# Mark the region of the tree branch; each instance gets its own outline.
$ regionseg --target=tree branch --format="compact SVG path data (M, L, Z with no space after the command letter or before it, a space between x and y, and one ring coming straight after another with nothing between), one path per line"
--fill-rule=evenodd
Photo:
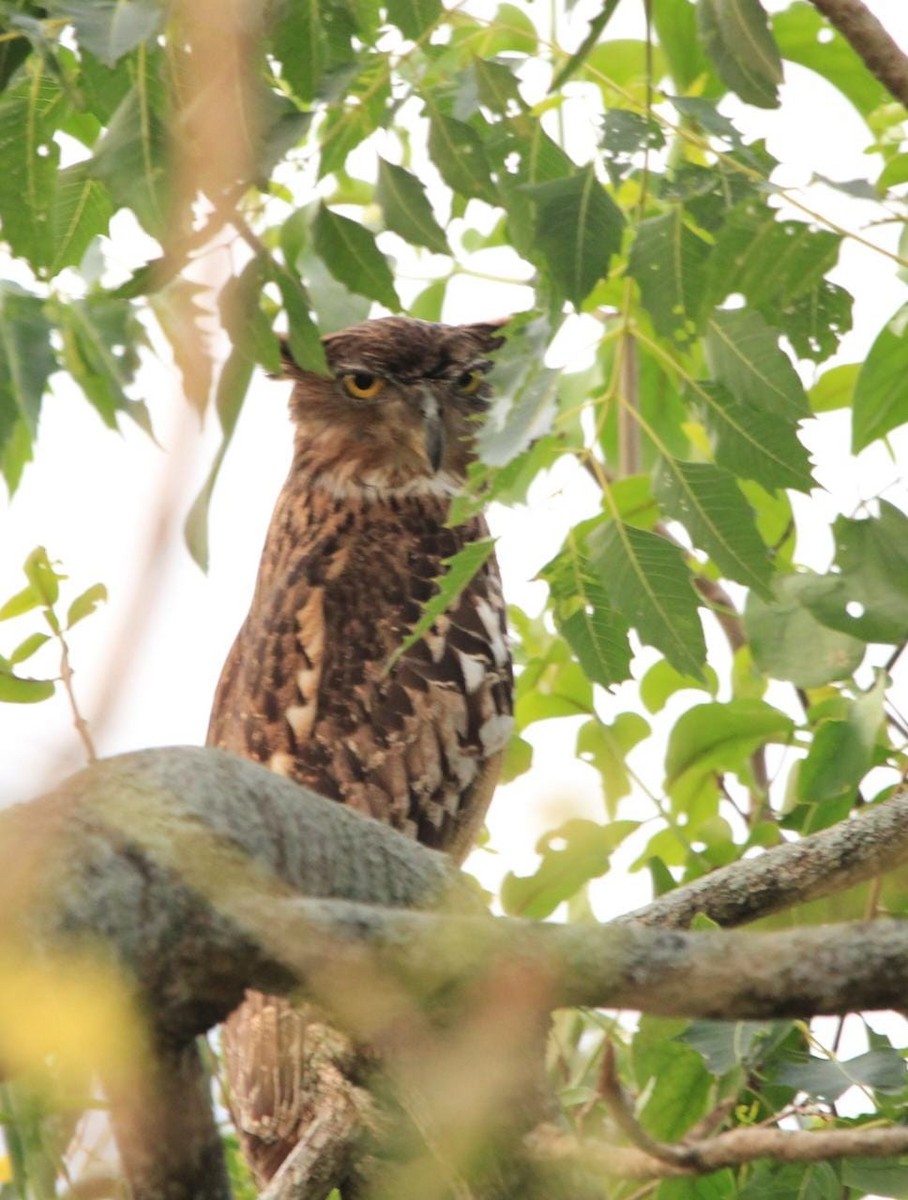
M897 100L908 107L908 58L879 21L860 0L811 0L814 5L843 36L863 61L867 68Z
M814 835L769 849L755 858L742 860L681 886L644 907L616 919L612 924L639 923L667 928L686 928L699 912L725 927L739 925L846 889L908 863L908 790L901 790L882 803L862 809L855 817Z

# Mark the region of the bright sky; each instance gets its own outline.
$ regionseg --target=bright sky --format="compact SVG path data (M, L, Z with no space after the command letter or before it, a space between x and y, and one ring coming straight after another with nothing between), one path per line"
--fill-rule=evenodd
M110 603L76 629L71 639L78 697L90 721L109 682L119 685L114 711L93 732L104 755L147 746L202 742L219 669L248 605L265 528L288 465L291 439L286 410L288 386L257 378L220 479L211 510L211 570L203 575L185 552L180 533L181 522L205 475L218 440L212 417L203 429L181 401L178 377L150 362L142 380L162 448L127 423L121 436L109 432L61 376L45 404L36 458L11 506L0 500L0 602L21 587L20 563L38 542L69 571L75 592L101 579L110 589ZM575 726L565 722L536 734L538 763L531 774L498 794L489 820L496 855L474 855L473 866L490 887L506 868L529 869L538 832L554 824L553 815L605 817L593 773L572 754ZM784 107L777 113L758 113L750 125L768 132L770 149L780 159L797 165L786 182L806 182L812 171L843 180L866 173L867 131L855 113L821 79L788 65ZM586 478L565 471L536 489L531 509L492 512L508 599L535 610L542 596L532 576L557 549L568 525L597 507ZM0 803L26 799L81 762L79 746L62 692L53 701L32 707L0 706ZM856 296L856 330L845 342L840 361L859 359L874 331L907 298L889 263L858 246L846 245L838 278ZM527 307L527 289L462 279L451 291L444 317L450 321L473 320ZM832 421L823 452L834 452L839 502L850 508L855 495L875 493L881 473L896 475L879 450L866 453L857 470L847 456L847 436ZM812 199L817 210L856 230L880 214L825 189ZM602 889L603 916L646 899L647 880L637 877ZM869 5L908 48L908 7L900 0L874 0ZM591 323L580 322L573 340L561 344L562 359L583 365L591 351ZM119 217L112 227L115 253L131 260L144 252ZM7 652L31 630L27 619L0 627L0 651ZM608 718L628 703L626 690L604 700L601 713ZM881 244L894 248L896 230L889 225L869 233ZM827 564L828 546L820 542L806 554L821 568ZM148 549L163 518L165 533L146 573ZM577 5L572 18L581 34L587 5ZM626 32L622 23L627 0L614 20L614 32ZM139 602L147 603L150 619L144 623L137 614Z

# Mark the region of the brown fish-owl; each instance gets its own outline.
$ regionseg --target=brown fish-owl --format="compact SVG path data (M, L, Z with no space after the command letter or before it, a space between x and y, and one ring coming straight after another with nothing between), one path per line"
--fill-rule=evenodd
M488 354L504 342L497 324L451 326L393 317L376 319L324 338L330 376L303 371L288 361L295 440L293 462L267 534L252 604L222 671L213 706L208 743L256 760L462 861L475 841L496 782L512 723L512 673L498 569L493 556L430 631L388 666L436 587L445 559L489 532L482 515L452 528L446 526L451 500L464 483L479 418L489 404ZM314 1037L306 1037L307 1022L283 1000L250 992L225 1026L225 1053L235 1121L258 1184L268 1181L317 1115L319 1087L330 1087L312 1061Z

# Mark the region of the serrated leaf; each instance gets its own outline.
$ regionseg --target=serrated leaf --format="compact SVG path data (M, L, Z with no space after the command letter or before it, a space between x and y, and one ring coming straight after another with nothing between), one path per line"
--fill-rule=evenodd
M894 429L908 421L908 389L904 386L908 372L908 304L899 309L882 328L874 341L859 373L855 385L852 418L852 452L856 453L878 438L883 437Z
M642 300L658 333L679 343L687 342L696 335L702 311L704 295L704 267L711 250L702 239L686 226L682 206L676 205L662 216L646 219L640 223L631 249L628 270L640 287Z
M753 512L730 473L713 464L663 460L654 477L654 493L663 505L667 514L685 526L695 546L705 551L726 577L744 585L767 597L771 594L772 567L767 549L758 532Z
M37 703L52 697L56 688L52 680L41 680L19 677L0 664L0 702L19 703Z
M105 187L90 175L88 163L75 164L59 172L50 223L53 239L49 265L50 273L55 274L67 266L78 266L92 240L99 235L106 234L113 211L113 205Z
M60 152L54 134L66 108L66 100L58 81L50 75L43 59L32 56L22 77L0 95L0 159L4 167L0 174L0 219L3 239L16 255L22 256L39 272L53 257L52 239L48 237L56 191Z
M823 625L807 605L821 577L805 574L778 576L774 584L775 598L768 603L752 593L748 598L745 610L745 627L757 667L771 678L789 681L802 688L817 688L836 680L850 678L863 659L867 647L863 641Z
M97 59L112 68L125 54L154 37L163 27L167 14L167 6L159 0L46 0L49 12L58 14L74 25L79 44L92 52Z
M0 284L0 449L4 448L14 432L18 420L23 422L31 439L36 435L42 399L49 377L57 366L51 347L51 326L45 314L43 301L11 283Z
M760 747L770 742L788 743L795 726L790 717L761 700L736 699L725 703L708 703L695 706L681 715L670 733L665 762L665 788L682 810L690 804L705 783L712 783L716 773L745 771L749 757Z
M450 252L444 232L435 217L422 185L416 177L403 168L380 159L378 180L375 194L377 203L382 207L386 226L412 244L425 247L437 253L446 254Z
M90 173L102 182L117 206L130 208L147 231L154 236L162 236L167 226L167 198L165 192L167 177L166 155L168 139L158 108L160 82L150 75L147 68L137 74L136 82L116 109L89 165Z
M608 813L614 819L619 801L631 792L632 785L626 762L628 753L651 733L650 726L643 717L636 713L620 713L612 724L593 719L581 726L577 736L576 751L579 758L594 767L600 775Z
M492 555L496 544L492 538L482 538L467 543L454 555L444 561L445 571L438 581L438 590L424 606L420 617L389 661L389 668L411 646L428 632L436 620L455 604L463 591L475 577Z
M387 261L377 246L373 235L361 225L332 211L322 203L313 224L313 238L315 249L333 275L352 291L375 300L392 310L399 311L401 306L394 287L393 276Z
M695 392L702 405L706 422L715 439L715 461L736 476L753 480L769 491L779 488L790 488L807 493L813 485L808 451L798 438L796 421L738 402L722 384L697 383Z
M611 258L620 248L625 221L623 215L597 178L591 165L569 177L535 185L525 185L523 189L533 202L536 243L554 283L577 308L599 280L606 276Z
M472 65L479 100L484 106L497 113L506 114L512 106L522 107L523 103L519 89L518 81L511 67L506 62L480 58L474 58Z
M212 340L207 327L207 311L197 300L207 291L204 285L192 281L184 276L177 276L164 287L153 292L149 298L149 303L161 330L169 343L174 362L181 376L184 396L201 414L206 408L212 387L214 368Z
M293 359L302 369L324 374L328 373L327 359L319 330L311 316L309 295L295 274L284 268L276 271L274 276L280 291L288 319L288 340Z
M117 414L124 412L147 428L147 410L143 402L130 400L125 389L133 383L140 362L138 347L146 342L144 329L131 302L105 293L89 294L81 299L74 299L58 306L55 313L63 340L63 364L108 427L117 428Z
M661 128L656 121L632 110L620 108L611 108L605 114L602 120L603 133L601 142L606 169L613 184L617 185L632 168L636 157L643 151L649 149L660 149L664 144L665 139Z
M431 108L428 144L429 154L443 179L455 192L464 197L481 199L494 204L497 199L484 146L478 135L471 126L445 114L435 108Z
M809 409L801 383L790 361L778 344L778 335L757 312L750 309L715 310L708 322L705 344L707 361L716 380L725 386L739 403L794 420L809 415Z
M611 853L637 826L637 822L615 821L603 826L588 820L574 819L545 835L536 848L544 856L534 875L522 877L510 872L502 882L500 897L506 914L541 920L550 915L558 905L578 892L583 885L607 872Z
M627 623L611 604L607 592L588 557L579 529L570 530L560 553L539 572L549 585L552 597L554 619L559 630L571 647L590 681L609 687L629 678L631 653L629 644Z
M82 620L94 613L100 604L107 601L108 595L106 586L101 583L96 583L85 590L71 602L67 611L66 622L66 628L69 629Z
M38 632L31 635L22 641L12 652L9 657L9 666L15 666L31 657L50 640L50 635Z
M496 353L491 379L494 393L493 400L477 435L476 444L480 460L490 466L501 467L507 465L535 440L547 433L555 416L557 404L558 373L544 366L543 357L553 330L545 317L539 317L523 324L519 318L507 328L505 346Z
M681 549L650 531L610 522L590 531L587 542L591 560L606 586L611 601L644 642L655 647L681 672L702 679L706 653L703 633L697 609L697 599Z
M759 0L697 0L698 24L704 47L723 81L745 101L763 108L778 107L778 87L783 78L780 56Z
M802 599L821 623L867 642L900 643L908 636L908 518L896 507L882 500L879 517L859 520L839 516L833 525L838 573L815 579Z

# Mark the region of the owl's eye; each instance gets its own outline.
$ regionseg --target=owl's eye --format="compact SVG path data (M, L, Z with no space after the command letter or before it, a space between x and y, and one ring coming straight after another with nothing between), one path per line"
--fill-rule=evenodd
M359 399L371 399L377 396L382 390L384 386L384 381L381 377L366 371L358 370L343 373L340 378L345 390L351 397Z
M463 373L456 381L456 385L460 391L468 395L474 394L478 389L483 379L483 372L477 369L473 369Z

